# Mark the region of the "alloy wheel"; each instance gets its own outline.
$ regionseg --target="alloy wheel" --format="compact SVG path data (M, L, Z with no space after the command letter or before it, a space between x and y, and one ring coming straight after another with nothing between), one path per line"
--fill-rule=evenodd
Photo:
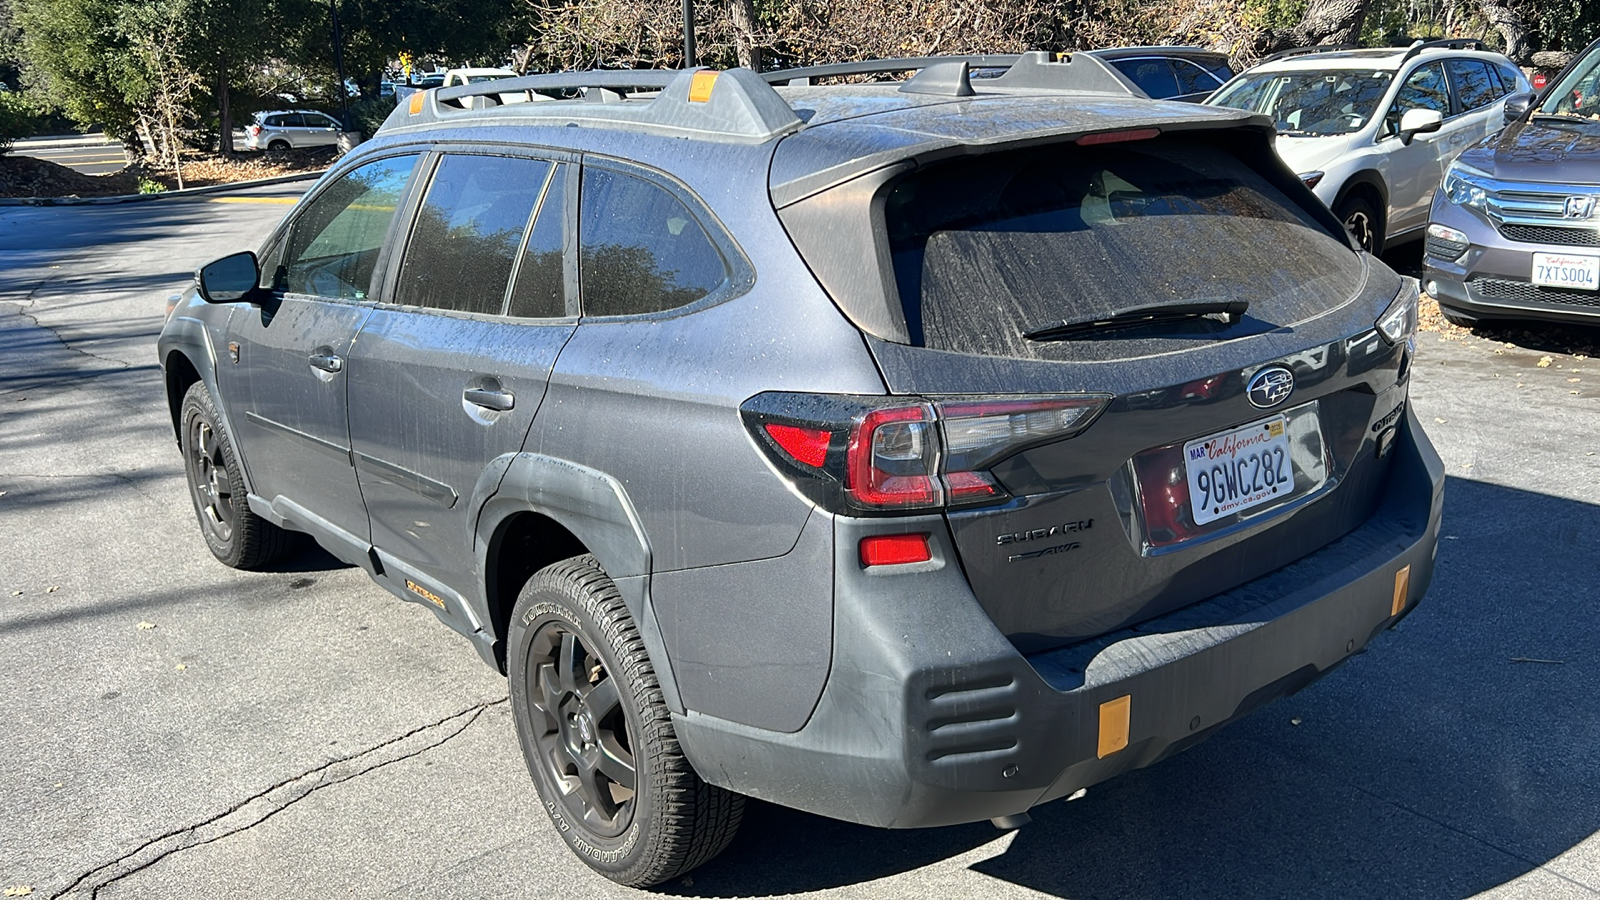
M197 508L205 525L219 541L226 542L232 537L234 521L232 498L232 478L219 440L211 423L197 417L191 421L189 436L189 474Z

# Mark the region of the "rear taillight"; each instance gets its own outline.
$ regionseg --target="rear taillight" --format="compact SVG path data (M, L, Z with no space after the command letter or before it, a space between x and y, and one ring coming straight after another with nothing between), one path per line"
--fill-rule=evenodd
M247 131L251 136L257 136L261 133L262 127L258 124L252 124L248 126Z
M837 512L872 514L1001 503L1012 496L989 470L1001 460L1034 446L1073 436L1088 427L1111 398L1098 394L1056 396L909 398L767 393L752 398L741 407L744 418L756 440L790 480L819 505Z

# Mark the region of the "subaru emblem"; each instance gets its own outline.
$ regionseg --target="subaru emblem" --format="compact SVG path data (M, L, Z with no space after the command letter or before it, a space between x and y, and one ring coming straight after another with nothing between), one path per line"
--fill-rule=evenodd
M1284 402L1294 390L1294 374L1288 369L1281 366L1270 366L1259 370L1248 382L1247 395L1252 405L1264 409L1274 407Z
M1596 205L1596 197L1592 195L1567 196L1564 204L1563 213L1564 218L1573 219L1588 219L1593 217Z

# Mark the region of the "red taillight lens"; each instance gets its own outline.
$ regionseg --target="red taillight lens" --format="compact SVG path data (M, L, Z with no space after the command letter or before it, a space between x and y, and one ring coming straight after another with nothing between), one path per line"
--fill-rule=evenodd
M766 431L781 448L797 461L806 465L818 468L824 466L832 433L826 430L770 423L764 426Z
M859 546L860 559L863 566L903 565L930 561L932 557L927 534L883 535L866 537L861 540Z
M925 405L871 410L862 416L852 430L847 457L846 490L861 505L883 508L925 507L942 504L942 490L937 478L938 440L932 409Z
M262 130L260 124L251 124L247 129L248 133L253 136L259 135Z
M1160 135L1160 130L1155 128L1147 128L1090 134L1076 139L1075 143L1081 146L1087 146L1152 139Z
M1087 428L1110 400L1109 394L1079 394L1062 396L906 398L772 392L751 397L740 410L757 443L797 488L824 508L844 514L883 513L1000 503L1011 496L990 469L1004 458L1039 445L1070 437Z

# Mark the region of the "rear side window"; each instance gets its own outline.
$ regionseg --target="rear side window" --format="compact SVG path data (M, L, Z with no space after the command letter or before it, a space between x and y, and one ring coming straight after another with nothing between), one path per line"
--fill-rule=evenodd
M1168 61L1163 58L1139 58L1114 61L1114 65L1150 97L1158 99L1171 97L1179 93L1177 82Z
M445 156L437 167L418 212L393 299L400 304L471 313L500 314L504 309L509 280L525 234L553 166L544 160L462 154Z
M729 278L723 258L694 215L674 193L644 178L588 165L583 170L580 201L579 275L583 310L586 316L641 314L674 309L695 302L721 287Z
M1464 111L1477 109L1492 103L1499 97L1488 65L1480 60L1460 59L1448 61L1447 66L1455 86L1458 99Z
M1227 326L1209 319L1182 326L1185 332L1231 336L1227 328L1263 327L1277 316L1324 309L1345 301L1361 285L1361 259L1292 201L1223 148L1187 139L1159 139L1083 148L1055 146L949 162L910 174L888 190L884 213L896 280L913 345L984 356L1049 357L1057 352L1023 334L1065 322L1091 321L1128 308L1173 303L1245 301L1251 305L1244 325ZM1106 333L1110 338L1146 336L1148 328Z
M380 159L352 170L307 203L293 222L283 262L283 290L337 299L362 300L368 295L378 256L416 160L416 154Z
M265 121L265 126L278 128L287 127L289 117L282 115L268 117Z
M548 318L561 317L567 315L564 260L566 231L564 227L567 173L565 165L559 164L555 168L517 267L508 310L510 316L525 318Z
M1182 59L1172 59L1171 63L1177 78L1179 94L1190 94L1214 91L1222 83L1196 63Z

